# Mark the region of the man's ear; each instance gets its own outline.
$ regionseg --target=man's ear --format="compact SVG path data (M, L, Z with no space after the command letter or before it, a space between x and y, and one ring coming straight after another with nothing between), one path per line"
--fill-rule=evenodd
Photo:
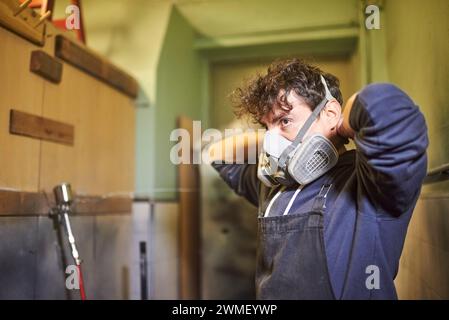
M332 98L326 105L322 112L325 119L328 125L331 130L336 130L340 120L342 112L342 109L340 104L337 100L333 99Z

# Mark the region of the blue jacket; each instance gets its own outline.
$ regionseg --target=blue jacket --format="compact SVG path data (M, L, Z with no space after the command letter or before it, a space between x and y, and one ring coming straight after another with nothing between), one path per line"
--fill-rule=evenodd
M335 296L340 299L398 299L393 281L397 274L400 257L410 219L421 189L422 182L426 174L427 164L426 149L428 145L427 129L424 117L412 100L402 91L392 84L370 84L359 92L350 114L350 124L356 133L355 139L356 150L348 151L341 155L337 165L325 175L304 187L298 195L289 214L311 211L313 199L318 193L325 180L332 174L332 188L329 192L326 204L327 208L324 219L324 231L325 249L331 283ZM268 188L257 179L257 164L225 164L213 163L214 168L236 193L244 197L259 208L259 216L262 216L269 201L277 192L279 187ZM284 191L273 203L270 212L282 214L297 187L293 187ZM379 289L367 286L366 282L372 283L370 276L376 273L379 277Z

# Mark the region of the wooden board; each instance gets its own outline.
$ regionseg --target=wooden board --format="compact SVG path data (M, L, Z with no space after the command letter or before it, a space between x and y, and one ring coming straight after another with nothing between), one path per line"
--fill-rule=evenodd
M74 145L74 128L72 125L65 123L56 121L16 110L11 110L10 115L10 133L55 142L70 145Z
M9 216L32 215L46 215L50 212L46 197L40 193L26 192L4 191L0 191L0 216Z
M188 164L182 164L178 166L179 209L180 210L179 219L179 273L179 286L180 299L200 299L200 234L201 230L200 225L200 182L199 169L198 165ZM193 135L193 120L187 117L178 117L178 127L189 131L192 140ZM191 140L190 146L194 146ZM191 149L191 160L193 151Z
M55 208L55 203L53 194L46 193L9 191L0 191L0 216L48 216L53 208ZM72 206L73 215L100 215L123 214L130 214L132 211L132 198L126 197L109 197L87 196L77 196L75 193L74 198L75 200Z
M61 83L57 86L46 82L43 109L43 116L59 121L66 121L69 116L76 129L76 142L73 147L42 141L40 189L51 190L56 185L64 181L71 183L73 189L81 194L92 195L128 195L134 191L135 133L135 109L131 99L94 78L69 65L65 65Z
M61 35L57 35L55 39L55 56L67 62L85 72L97 78L118 90L133 98L136 98L138 93L138 85L135 79L86 47Z
M10 109L14 109L41 116L43 95L44 80L29 71L29 61L31 52L37 48L35 46L12 33L0 27L0 80L0 169L0 189L5 187L27 191L38 191L39 167L40 141L35 139L29 139L9 133Z
M70 182L75 190L84 195L95 196L128 196L134 191L135 135L135 111L133 99L111 86L69 64L64 64L64 71L58 85L42 79L42 77L30 71L30 56L38 47L5 29L0 27L0 74L7 76L0 77L0 165L0 187L22 191L35 192L42 190L49 191L56 185L64 181ZM9 133L10 113L12 109L60 122L69 123L76 128L76 140L74 146L29 138ZM51 56L54 54L55 38L60 32L49 24L47 29L52 32L47 35L46 42L42 50Z
M30 62L30 71L35 73L44 78L54 83L58 83L61 81L62 73L63 68L61 63L54 58L43 51L37 50L32 52Z
M0 0L0 25L28 40L38 45L43 46L45 41L45 23L42 24L36 27L39 22L40 17L34 10L27 8L17 15L15 15L20 5L19 1L15 0Z

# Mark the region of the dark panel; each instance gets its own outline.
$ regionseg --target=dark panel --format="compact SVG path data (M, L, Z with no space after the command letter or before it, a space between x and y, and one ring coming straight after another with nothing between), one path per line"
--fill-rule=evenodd
M0 299L33 299L34 297L36 279L37 239L37 218L33 217L0 217L0 237L1 241L0 246Z
M74 264L64 227L56 218L52 219L45 217L39 217L38 255L37 264L36 299L62 299L79 300L79 290L66 290L65 283L67 275L65 271L68 265L74 265ZM83 260L82 267L87 297L93 293L94 287L94 278L95 267L93 255L94 231L94 217L79 217L73 216L70 217L72 229L80 256Z
M131 267L129 271L131 287L130 295L130 299L137 300L142 298L143 287L147 286L147 294L149 299L152 298L150 290L154 284L150 283L151 276L150 271L153 270L153 266L151 262L151 243L150 236L151 238L150 224L149 220L152 207L148 199L144 202L140 201L138 202L134 202L132 210L132 234L131 236L132 242L130 250L130 255ZM140 243L142 242L146 244L147 268L145 269L141 262ZM147 278L146 283L142 285L141 281L142 279L142 274L146 274Z
M94 295L90 298L99 299L129 299L129 277L131 249L132 231L132 224L131 215L127 216L112 216L99 216L95 217L95 238L94 245L95 267L97 271L95 275L95 286Z
M257 208L241 197L237 196L216 173L212 166L202 165L202 184L207 191L204 195L202 205L203 210L202 217L202 299L229 299L233 300L250 299L255 299L256 238L257 232Z
M43 216L39 217L0 217L0 299L79 299L79 290L66 290L65 285L66 276L65 272L67 265L74 264L71 254L64 227L50 218ZM112 215L99 217L91 216L72 216L70 219L78 250L83 261L83 273L87 297L89 299L126 299L130 297L130 258L132 234L131 215Z
M64 234L60 234L60 225L57 220L46 217L38 217L39 228L37 246L38 253L36 269L37 278L36 281L36 299L71 299L70 292L65 290L65 275L64 271L67 263L71 263L70 256L70 252L66 243Z
M87 299L95 299L96 293L96 283L98 280L98 275L105 271L97 265L95 257L95 247L96 237L97 237L95 228L96 220L94 216L75 216L71 218L72 224L72 228L76 241L78 250L83 262L82 263L82 268ZM71 263L74 263L70 255ZM78 291L76 298L79 299ZM114 279L109 279L109 281L114 281ZM65 237L66 242L69 241Z

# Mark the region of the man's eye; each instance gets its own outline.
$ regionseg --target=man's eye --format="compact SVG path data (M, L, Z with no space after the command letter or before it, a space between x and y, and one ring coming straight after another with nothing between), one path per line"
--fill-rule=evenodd
M292 119L286 118L284 118L280 120L281 125L285 127L286 126L290 124L291 120Z

